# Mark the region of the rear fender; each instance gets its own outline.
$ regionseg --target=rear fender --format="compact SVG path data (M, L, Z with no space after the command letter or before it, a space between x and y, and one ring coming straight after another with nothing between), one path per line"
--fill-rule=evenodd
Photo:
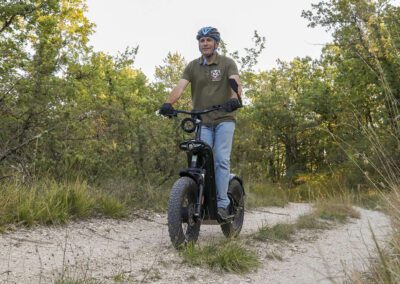
M245 192L242 179L234 174L230 174L230 184L233 180L237 180L239 183L242 190L242 192L235 187L236 188L229 186L228 191L228 195L230 195L233 200L234 200L235 204L239 204L243 197L246 195Z
M242 186L244 195L246 195L245 193L244 184L243 186L243 181L240 177L235 174L232 174L231 172L230 176L229 183L233 180L237 180L241 185Z

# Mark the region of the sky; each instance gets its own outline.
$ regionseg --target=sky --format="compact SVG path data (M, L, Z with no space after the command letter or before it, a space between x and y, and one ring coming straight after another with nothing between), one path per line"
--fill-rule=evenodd
M87 0L88 10L87 17L96 24L95 33L91 36L90 43L96 51L103 51L113 55L123 51L128 47L140 46L135 63L135 67L141 69L151 81L154 77L155 67L161 65L169 52L178 52L188 61L200 56L197 42L195 38L198 30L204 26L215 26L220 32L222 38L227 45L228 51L237 51L244 56L244 48L253 46L252 39L255 29L262 36L266 36L266 47L260 57L256 70L268 70L276 66L277 59L288 61L296 57L310 56L314 58L318 58L325 43L331 41L331 35L321 28L307 28L308 21L301 17L301 11L311 9L311 4L320 1L308 0L220 0L210 1L174 0Z

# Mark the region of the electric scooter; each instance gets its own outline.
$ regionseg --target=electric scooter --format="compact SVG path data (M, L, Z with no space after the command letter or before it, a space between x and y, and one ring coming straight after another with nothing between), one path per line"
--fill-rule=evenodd
M242 228L244 217L244 203L245 193L242 179L238 176L234 174L230 174L228 193L228 197L230 201L229 209L230 217L222 221L217 212L217 195L215 177L213 151L209 145L200 139L201 135L202 115L214 111L224 109L224 105L218 105L208 109L187 111L183 110L175 110L171 116L188 115L189 117L184 118L181 122L181 127L186 133L195 133L195 138L184 141L180 143L179 148L187 153L187 161L188 167L179 172L180 177L174 184L170 193L168 211L168 230L171 241L176 249L190 242L196 242L199 236L200 226L204 224L215 225L220 225L223 233L227 237L234 237L238 236Z

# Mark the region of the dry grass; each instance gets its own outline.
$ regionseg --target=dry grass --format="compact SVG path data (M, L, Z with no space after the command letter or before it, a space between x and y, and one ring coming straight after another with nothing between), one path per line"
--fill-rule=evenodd
M360 218L360 213L354 209L351 203L348 199L344 198L333 198L335 199L322 200L318 200L315 204L315 214L320 218L325 220L342 222L346 222L350 218Z
M272 206L284 207L289 201L286 189L279 184L273 184L265 182L255 182L247 184L245 189L246 193L246 207L251 208L261 207Z
M386 203L385 212L391 217L393 233L392 239L387 247L382 248L374 237L375 246L378 253L378 257L370 262L369 267L369 271L356 278L353 282L362 283L368 282L375 283L400 283L400 187L394 186L392 193L385 197Z
M298 218L296 222L296 228L299 229L307 229L311 230L316 229L326 229L331 228L329 224L321 220L316 214L313 213L309 214L303 215Z

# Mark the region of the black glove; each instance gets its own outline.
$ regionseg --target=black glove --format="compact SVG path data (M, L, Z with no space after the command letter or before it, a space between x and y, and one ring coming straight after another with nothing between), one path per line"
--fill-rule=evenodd
M159 114L166 116L172 116L176 113L174 113L174 108L173 108L171 103L164 103L159 110Z
M239 101L238 99L234 98L232 99L230 99L225 105L224 103L223 109L228 112L232 112L241 107L242 107L242 106Z

